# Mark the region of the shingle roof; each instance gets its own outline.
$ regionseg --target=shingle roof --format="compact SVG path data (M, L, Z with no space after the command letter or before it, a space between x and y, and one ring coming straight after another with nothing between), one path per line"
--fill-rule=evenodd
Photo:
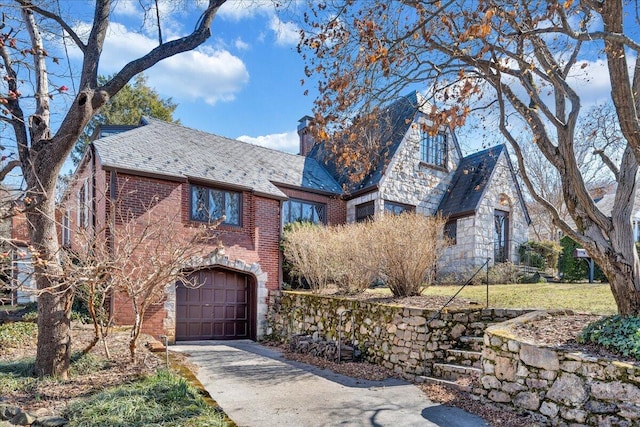
M380 151L379 159L369 173L359 183L351 183L343 170L336 165L331 155L326 153L323 144L316 144L308 156L318 159L323 163L327 169L339 183L343 184L353 192L376 186L384 174L388 162L393 157L407 132L424 101L419 98L418 92L413 92L398 99L379 112L380 132L379 140L383 147Z
M215 135L150 118L144 118L140 127L100 139L93 142L102 165L107 168L121 169L146 174L152 174L181 179L189 178L202 180L244 188L266 196L278 198L287 198L274 184L280 184L333 194L341 194L341 187L319 163L314 159L282 152Z
M443 216L450 217L462 216L474 213L482 197L496 165L499 157L505 149L504 145L500 145L473 154L463 158L455 173L450 186L442 200L438 209Z

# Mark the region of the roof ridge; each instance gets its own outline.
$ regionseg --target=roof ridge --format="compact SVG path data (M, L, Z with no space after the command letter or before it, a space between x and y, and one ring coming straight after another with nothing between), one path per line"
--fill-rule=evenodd
M144 117L150 121L158 123L162 125L172 126L179 127L186 130L203 134L209 137L216 137L231 141L232 142L242 144L258 149L265 150L288 156L301 157L307 157L297 154L291 153L268 147L266 147L248 142L243 141L229 137L197 129L183 125L179 123L173 123L167 122L156 118L148 117Z

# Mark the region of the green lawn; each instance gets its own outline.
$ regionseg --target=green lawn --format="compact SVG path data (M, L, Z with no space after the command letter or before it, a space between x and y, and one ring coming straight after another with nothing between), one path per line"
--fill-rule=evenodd
M614 314L618 311L608 284L568 283L543 283L537 284L489 285L489 306L496 308L530 308L553 309L569 309L579 312L585 312L599 314ZM469 285L458 296L477 301L484 306L486 302L486 286L480 285L473 286ZM431 286L424 291L422 295L441 295L450 296L455 294L460 288L459 286Z

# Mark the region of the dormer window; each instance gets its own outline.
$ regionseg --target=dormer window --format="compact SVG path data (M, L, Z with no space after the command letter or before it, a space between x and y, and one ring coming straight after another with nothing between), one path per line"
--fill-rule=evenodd
M447 156L447 138L445 132L439 132L435 134L431 134L426 131L421 131L420 152L420 160L427 164L439 167L446 168Z

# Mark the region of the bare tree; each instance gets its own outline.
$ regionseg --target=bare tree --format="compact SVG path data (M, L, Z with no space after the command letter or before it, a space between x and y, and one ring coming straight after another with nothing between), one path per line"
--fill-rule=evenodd
M114 3L110 0L96 0L90 29L86 36L77 33L73 28L74 16L61 16L50 2L16 0L3 3L2 37L0 41L0 55L2 59L3 90L0 99L3 108L0 119L12 129L17 147L19 161L5 166L0 175L5 176L7 168L20 166L26 187L25 204L36 261L34 265L37 286L41 293L38 306L38 341L35 371L39 375L67 376L70 354L70 312L73 295L72 287L65 281L60 261L54 211L56 182L62 166L86 125L99 109L137 74L146 70L165 58L196 48L211 36L210 27L219 8L226 0L209 0L194 26L193 32L183 37L161 43L144 55L128 63L103 84L98 85L98 69ZM78 92L64 113L59 127L52 130L50 98L69 89L51 83L47 60L49 50L44 46L46 42L56 43L55 32L47 33L50 28L64 31L65 40L70 40L82 54L82 63L78 81L74 83ZM25 81L22 77L26 66L33 81ZM31 114L25 113L25 106L34 110ZM61 58L53 58L53 63L59 63ZM57 292L46 292L54 288Z
M483 112L488 123L508 141L517 159L521 176L534 200L546 208L556 226L586 249L608 278L620 315L640 314L640 263L635 249L630 218L635 193L640 147L640 122L637 115L640 86L640 49L637 16L625 12L623 0L573 2L517 0L513 1L484 0L472 5L462 0L353 2L344 0L313 7L313 12L305 16L307 31L300 47L308 61L308 72L319 76L320 97L315 104L318 126L330 129L333 123L344 121L371 102L391 99L416 86L426 87L427 96L437 107L430 116L434 126L462 124L470 114ZM589 192L575 149L583 104L584 89L599 72L598 64L603 64L608 73L612 101L624 141L624 149L618 161L605 155L600 157L600 168L608 168L617 180L615 203L610 216L599 210ZM562 186L562 199L572 222L565 221L555 204L537 190L527 169L523 147L533 143L558 175Z

